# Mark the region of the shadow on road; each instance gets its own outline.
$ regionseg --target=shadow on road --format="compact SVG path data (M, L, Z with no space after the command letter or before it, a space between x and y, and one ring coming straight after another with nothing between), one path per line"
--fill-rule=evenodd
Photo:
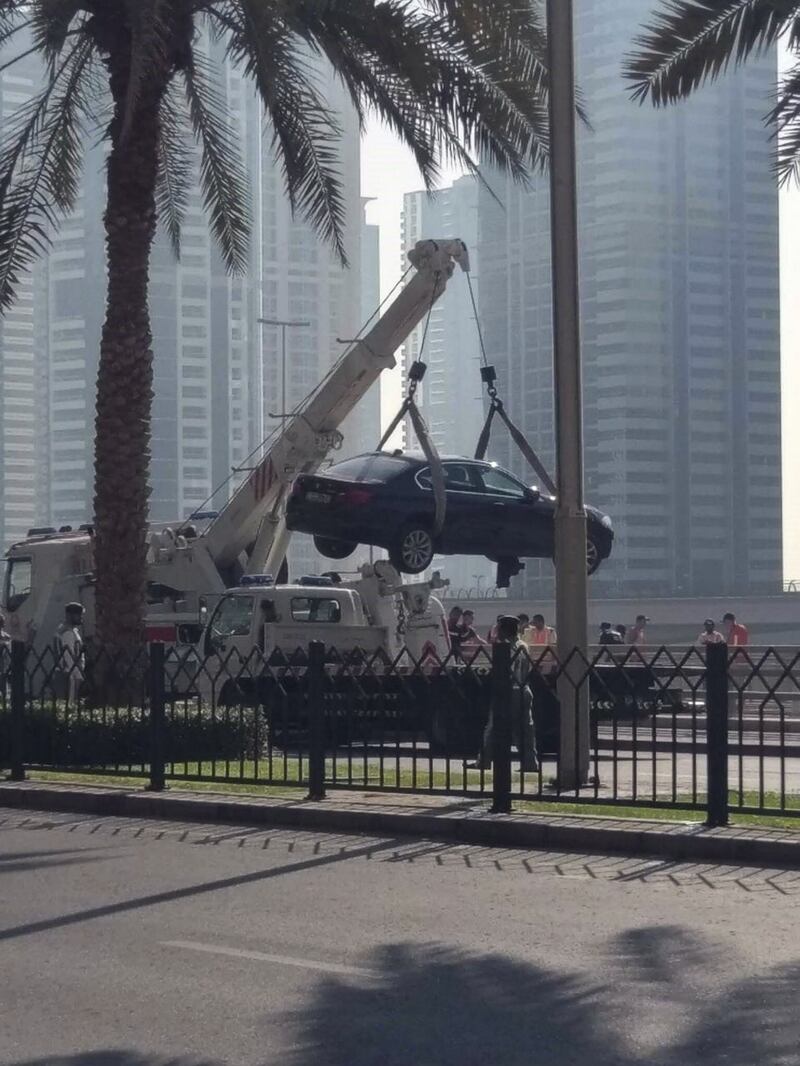
M202 1060L186 1057L172 1057L152 1056L132 1051L108 1049L63 1056L27 1060L14 1064L14 1066L223 1066L218 1061Z
M602 983L584 973L537 966L498 955L462 952L445 946L401 944L384 947L364 963L380 975L375 983L329 976L318 987L308 1007L292 1018L297 1034L297 1048L285 1061L291 1066L408 1066L412 1063L445 1066L696 1066L788 1066L798 1061L800 1015L795 1004L800 986L800 964L777 968L762 976L746 975L717 1000L704 992L704 977L730 948L701 940L679 927L642 928L610 942Z

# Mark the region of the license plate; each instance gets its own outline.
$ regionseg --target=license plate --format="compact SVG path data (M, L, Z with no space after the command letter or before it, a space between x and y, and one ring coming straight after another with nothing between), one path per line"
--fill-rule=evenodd
M327 493L309 491L306 495L306 501L318 503L329 503L331 500L331 495Z

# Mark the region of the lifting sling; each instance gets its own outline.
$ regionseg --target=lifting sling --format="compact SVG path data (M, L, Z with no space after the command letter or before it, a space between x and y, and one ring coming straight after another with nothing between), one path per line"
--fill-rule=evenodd
M419 382L423 379L427 366L420 361L415 361L409 371L409 385L408 392L400 409L381 438L377 450L381 450L403 420L408 415L423 452L429 464L435 509L433 535L438 536L441 532L444 524L446 512L446 498L444 473L440 457L427 425L416 403L415 395Z
M546 469L526 438L507 413L497 391L495 384L497 377L495 367L488 362L477 305L470 275L467 273L467 282L481 350L482 364L480 372L482 380L486 386L490 400L488 413L476 447L475 458L481 460L485 459L495 415L499 415L506 426L511 437L550 495L556 496L556 488Z
M544 466L525 437L507 413L495 387L496 373L494 366L486 365L481 368L481 377L486 384L490 399L489 410L476 447L475 458L482 461L485 457L491 434L492 426L495 415L499 416L506 426L512 439L537 475L542 485L550 495L556 496L556 487Z

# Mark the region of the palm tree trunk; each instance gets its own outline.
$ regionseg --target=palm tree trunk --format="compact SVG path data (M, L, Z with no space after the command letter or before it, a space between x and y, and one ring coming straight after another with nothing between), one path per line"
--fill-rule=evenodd
M153 392L153 353L148 298L150 252L156 229L155 193L159 131L159 93L152 85L144 90L128 132L123 138L123 118L127 70L111 70L110 85L116 108L111 128L111 150L107 167L107 207L105 217L108 280L106 317L102 335L97 385L94 513L95 517L96 629L98 643L108 650L130 650L142 639L146 598L146 538L148 515L151 408Z

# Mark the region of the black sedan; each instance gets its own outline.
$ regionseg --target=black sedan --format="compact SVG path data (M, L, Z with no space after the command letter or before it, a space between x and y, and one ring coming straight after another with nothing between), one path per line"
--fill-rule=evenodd
M304 474L295 479L287 507L287 523L289 530L313 534L316 549L327 558L344 559L360 544L371 544L386 549L394 566L403 573L416 574L427 570L437 553L448 555L483 555L507 568L521 558L553 558L555 499L525 485L495 464L450 456L442 459L446 491L446 516L440 535L433 536L435 506L429 465L423 456L399 452L377 452L348 459L319 474ZM593 508L588 508L587 569L592 574L611 551L614 536L609 518Z

